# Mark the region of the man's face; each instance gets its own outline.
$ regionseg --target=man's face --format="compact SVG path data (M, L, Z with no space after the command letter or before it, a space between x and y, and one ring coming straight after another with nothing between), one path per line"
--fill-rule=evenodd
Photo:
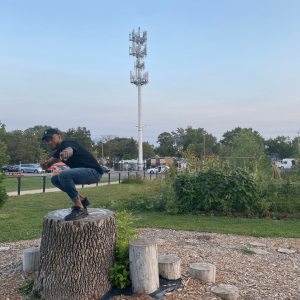
M44 140L44 141L51 150L53 150L57 149L57 147L59 143L60 139L60 135L55 134L52 136L46 137Z

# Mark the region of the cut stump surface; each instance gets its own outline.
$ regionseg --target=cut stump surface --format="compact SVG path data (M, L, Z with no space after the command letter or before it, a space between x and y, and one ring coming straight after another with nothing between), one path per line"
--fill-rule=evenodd
M191 264L189 268L189 273L195 278L205 282L210 282L214 283L215 281L216 272L216 268L213 264L205 263L193 263L195 264Z
M211 288L211 292L212 292L218 296L225 300L234 300L238 299L239 295L238 289L236 286L230 285L218 285Z

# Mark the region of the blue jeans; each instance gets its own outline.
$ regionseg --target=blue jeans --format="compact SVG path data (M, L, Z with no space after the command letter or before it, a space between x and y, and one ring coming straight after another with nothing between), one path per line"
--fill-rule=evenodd
M80 197L76 189L75 184L89 184L99 182L102 176L102 175L98 173L95 169L89 168L77 168L65 170L61 172L57 175L52 176L51 181L54 186L67 193L71 200L74 202L80 199Z

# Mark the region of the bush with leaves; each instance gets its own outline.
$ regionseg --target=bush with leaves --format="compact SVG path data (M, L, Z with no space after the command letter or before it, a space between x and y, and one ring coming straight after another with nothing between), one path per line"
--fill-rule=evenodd
M173 211L175 213L187 213L196 210L212 210L221 211L244 212L247 210L256 211L261 210L262 201L260 195L260 190L258 184L249 173L242 169L237 169L233 171L227 171L217 166L215 166L207 170L200 170L197 174L187 173L183 173L177 176L173 182L173 187L176 197L169 207L169 211Z
M129 242L135 239L139 231L136 231L131 228L131 224L133 223L134 219L130 219L130 215L125 211L116 214L117 221L118 241L116 247L115 257L115 261L114 265L111 269L111 279L113 286L117 286L119 288L124 288L130 284L130 281L129 277L130 273L129 268Z
M141 184L145 182L143 178L142 178L140 174L136 175L135 177L135 175L131 175L128 177L123 179L121 183L126 183L124 184L128 183L126 184L130 183L134 183Z
M6 149L7 148L5 142L4 144L4 140L6 136L5 125L0 122L0 165L1 169L0 174L0 184L5 179L6 179L5 173L2 170L2 165L7 164L9 160L9 155L8 157L5 153ZM0 187L0 210L3 205L4 205L8 198L5 187L1 186Z

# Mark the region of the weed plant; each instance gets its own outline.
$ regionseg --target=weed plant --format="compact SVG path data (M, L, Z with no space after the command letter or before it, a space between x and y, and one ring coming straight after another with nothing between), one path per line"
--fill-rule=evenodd
M172 200L174 196L174 193L169 184L166 180L159 178L150 181L141 179L147 183L144 188L143 193L133 193L129 196L124 196L116 198L110 199L107 206L104 208L110 209L114 211L122 211L124 210L132 212L143 211L166 211L166 204Z
M145 181L146 180L142 178L140 174L136 175L137 176L133 175L128 176L130 177L125 178L120 182L124 184L132 183L143 184Z
M129 260L129 242L135 239L138 233L138 231L132 229L131 227L133 223L134 219L131 219L129 214L125 211L116 213L117 225L118 237L118 241L116 245L115 260L114 266L110 269L111 271L111 276L110 276L113 286L120 288L124 288L130 284L130 279L129 277L130 273L129 266L130 261Z

